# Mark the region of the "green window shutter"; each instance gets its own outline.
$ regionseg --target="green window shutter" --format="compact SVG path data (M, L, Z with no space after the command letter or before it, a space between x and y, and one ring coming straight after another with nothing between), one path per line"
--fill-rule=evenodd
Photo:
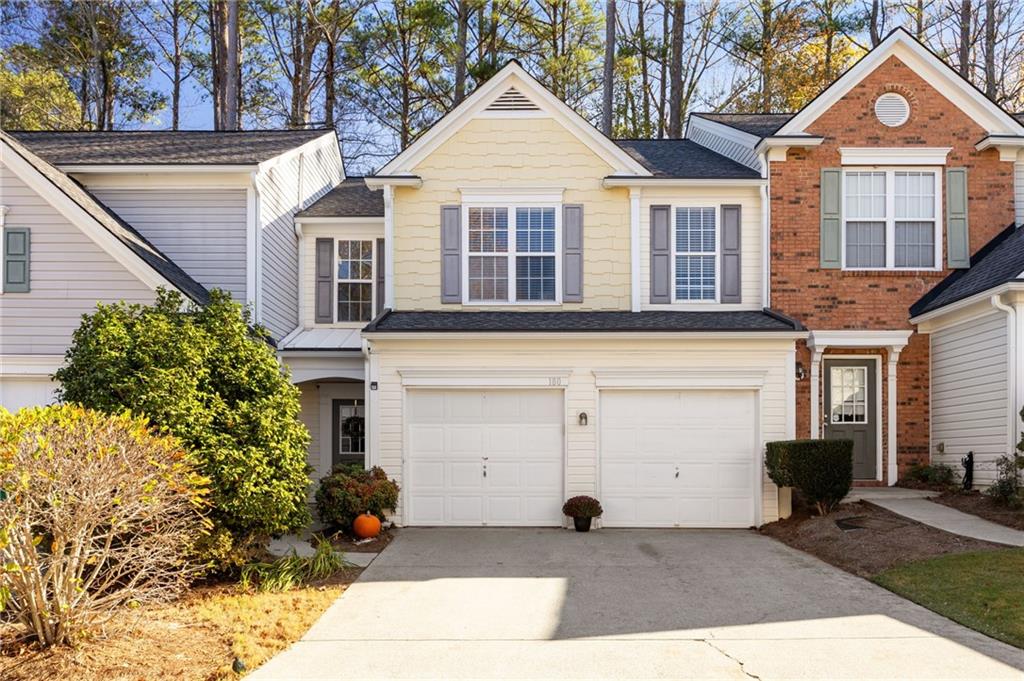
M3 291L9 293L26 293L30 291L30 228L12 228L8 227L3 229Z
M947 168L946 176L947 266L952 269L970 268L970 252L968 211L967 168Z
M824 168L821 170L820 195L821 213L820 234L820 268L825 269L840 269L842 264L842 169Z

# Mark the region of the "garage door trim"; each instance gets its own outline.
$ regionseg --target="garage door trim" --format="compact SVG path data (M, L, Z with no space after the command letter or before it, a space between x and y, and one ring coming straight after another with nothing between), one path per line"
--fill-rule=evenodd
M604 492L603 468L604 456L601 434L604 416L604 401L602 397L605 392L656 391L672 392L709 390L754 392L755 419L754 426L754 439L756 463L753 467L754 515L754 526L763 524L764 479L763 442L763 396L764 374L758 372L730 373L738 379L734 385L708 384L699 381L684 385L663 385L661 378L667 373L671 376L673 372L642 372L643 376L638 376L639 372L594 372L598 377L597 394L596 471L596 488L602 496ZM608 380L613 374L616 380Z

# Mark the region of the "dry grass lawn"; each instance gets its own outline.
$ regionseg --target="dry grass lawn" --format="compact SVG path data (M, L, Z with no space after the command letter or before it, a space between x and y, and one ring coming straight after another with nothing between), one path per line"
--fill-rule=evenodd
M239 678L231 669L236 656L251 671L301 637L322 613L358 575L358 569L347 569L322 582L282 593L245 593L232 586L200 587L177 603L121 615L94 638L74 648L40 651L13 641L11 628L1 630L0 679L7 681L39 681L64 678L79 681L145 681L168 679L179 681L214 681Z

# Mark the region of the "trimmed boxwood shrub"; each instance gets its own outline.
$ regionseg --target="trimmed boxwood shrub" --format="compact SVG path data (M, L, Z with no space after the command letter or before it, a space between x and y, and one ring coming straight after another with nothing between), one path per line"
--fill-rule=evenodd
M397 505L400 488L393 480L389 480L383 469L375 467L367 471L357 464L336 466L330 474L322 479L316 494L316 504L319 517L326 524L345 529L350 529L355 518L362 513L370 513L378 517L382 522L386 520L386 512L394 509Z
M832 511L851 490L853 477L853 440L811 440L778 441L767 444L766 466L770 477L778 486L794 486L805 499L814 504L820 514L824 515Z

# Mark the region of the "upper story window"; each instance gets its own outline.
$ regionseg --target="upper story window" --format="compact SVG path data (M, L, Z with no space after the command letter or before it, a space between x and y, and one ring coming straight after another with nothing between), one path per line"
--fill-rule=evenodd
M718 245L716 219L716 209L712 207L679 207L675 209L674 260L674 296L676 301L715 301L717 297L717 275Z
M941 245L939 213L939 178L936 170L872 170L868 171L845 171L844 176L844 266L849 269L935 269L940 259L938 250Z
M337 322L367 322L373 319L374 244L373 240L337 240Z
M558 302L558 280L560 275L557 255L559 247L559 210L553 206L469 206L467 210L466 220L467 266L467 302L521 303L528 302Z

